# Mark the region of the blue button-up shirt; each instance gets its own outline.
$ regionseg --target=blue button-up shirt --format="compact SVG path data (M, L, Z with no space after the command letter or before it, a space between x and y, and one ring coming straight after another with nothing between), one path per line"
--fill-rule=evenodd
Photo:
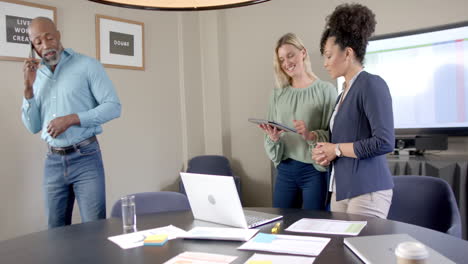
M38 69L36 79L33 86L34 97L27 99L23 98L22 119L27 129L34 134L42 130L41 136L50 146L61 147L72 145L92 136L102 133L102 124L120 116L121 110L120 102L113 85L100 62L93 58L77 53L70 49L66 49L61 53L61 58L54 72L42 63L41 67ZM52 138L47 131L47 127L50 121L58 117L65 116L71 114L77 114L80 120L80 125L75 125L70 127L56 138Z

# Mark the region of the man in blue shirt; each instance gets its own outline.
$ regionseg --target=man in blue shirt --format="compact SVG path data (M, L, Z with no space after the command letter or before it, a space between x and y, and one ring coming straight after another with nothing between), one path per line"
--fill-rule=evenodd
M42 130L41 137L48 145L48 153L45 161L44 178L44 188L49 228L71 224L72 211L75 198L77 200L83 222L106 218L105 195L105 179L101 153L96 135L102 133L102 124L120 116L121 110L120 102L112 83L101 64L97 60L75 52L70 49L64 49L60 40L60 33L51 19L43 17L37 17L30 22L29 29L29 36L32 47L42 59L40 61L32 57L25 61L23 69L24 75L24 97L22 111L22 120L27 129L34 134Z

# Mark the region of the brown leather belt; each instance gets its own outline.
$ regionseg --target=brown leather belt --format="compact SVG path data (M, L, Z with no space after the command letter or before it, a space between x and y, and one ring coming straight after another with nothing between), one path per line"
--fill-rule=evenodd
M76 144L70 146L62 147L55 147L49 146L50 151L55 154L64 155L66 155L72 153L76 151L81 147L83 147L97 141L97 140L96 136L93 136L80 142Z

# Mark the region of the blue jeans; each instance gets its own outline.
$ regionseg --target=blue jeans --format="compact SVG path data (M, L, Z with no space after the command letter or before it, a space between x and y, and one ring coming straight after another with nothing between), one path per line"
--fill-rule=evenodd
M96 141L88 145L78 148L75 152L65 155L54 154L49 151L45 160L44 179L44 187L46 206L46 214L48 218L48 227L52 228L71 224L72 212L75 199L77 200L80 211L82 222L92 221L106 218L105 195L105 179L102 158L99 143Z
M308 164L291 159L288 159L281 162L277 167L277 176L274 190L273 201L273 206L277 208L302 208L310 210L325 210L325 200L327 192L327 173L323 172L317 171L312 164Z

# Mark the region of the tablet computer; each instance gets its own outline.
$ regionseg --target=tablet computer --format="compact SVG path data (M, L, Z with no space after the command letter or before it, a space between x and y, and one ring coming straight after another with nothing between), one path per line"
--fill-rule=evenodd
M248 121L257 124L266 124L277 128L278 129L288 132L292 132L297 133L296 129L292 128L276 122L263 119L251 118L249 118Z

